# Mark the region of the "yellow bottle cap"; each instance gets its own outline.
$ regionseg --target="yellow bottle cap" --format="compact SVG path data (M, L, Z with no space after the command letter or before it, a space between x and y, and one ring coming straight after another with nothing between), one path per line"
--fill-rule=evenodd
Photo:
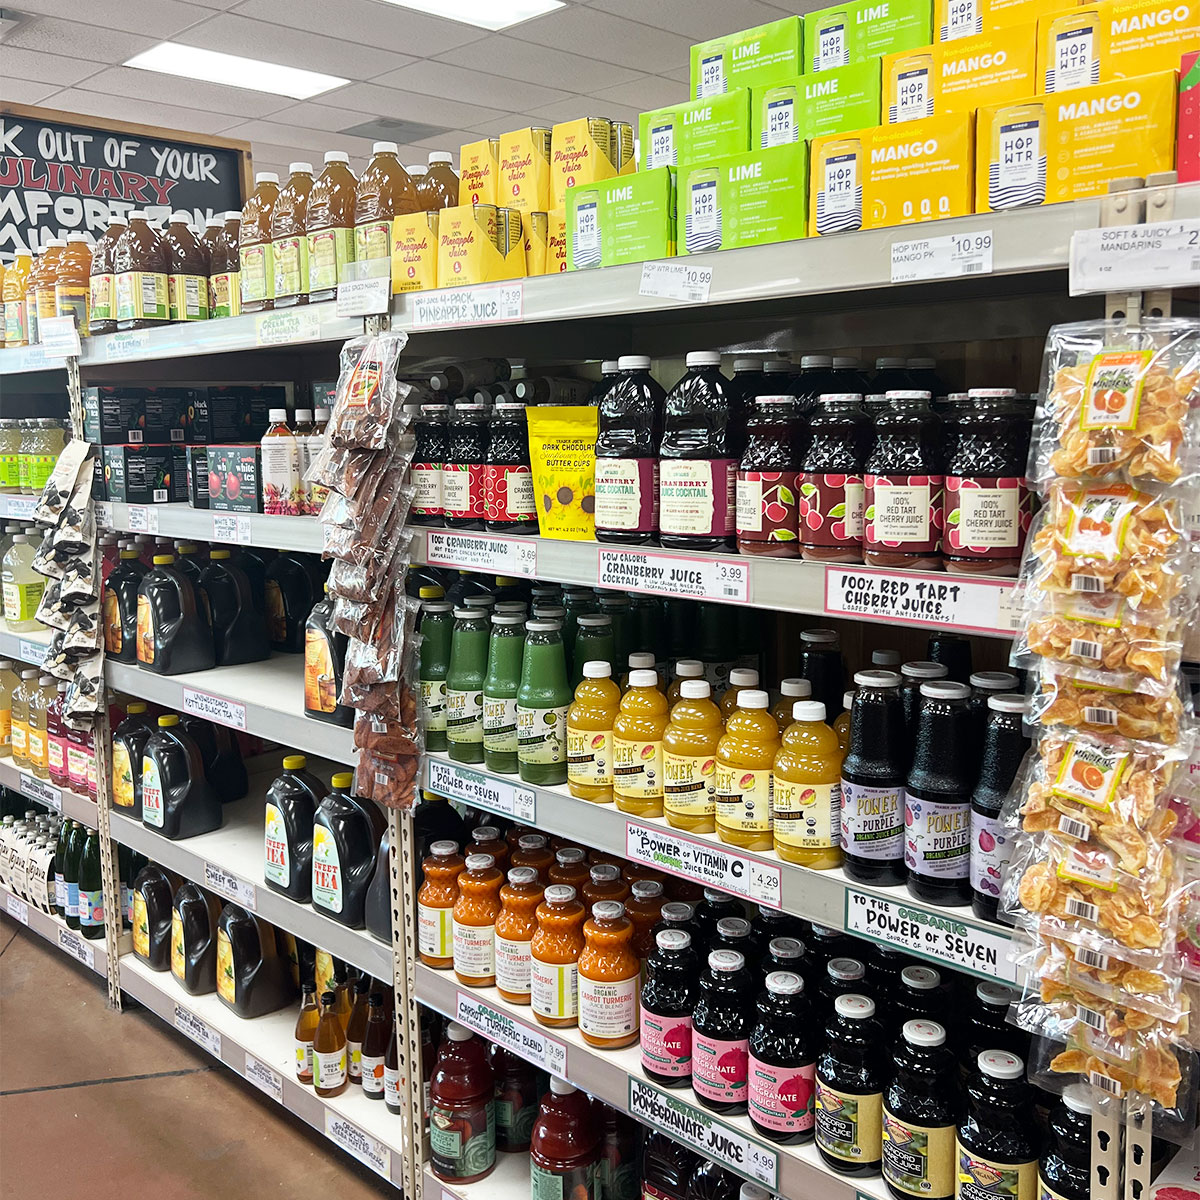
M231 552L227 549L215 549L210 552L210 560L224 560L230 558Z
M419 599L439 599L443 598L445 593L443 587L436 585L422 586L419 590Z
M178 553L183 554L191 554L196 552L198 548L196 544L190 543L179 543L177 546Z
M348 790L352 787L353 781L353 772L338 772L333 775L332 780L332 787L336 790Z
M173 714L169 714L158 717L158 726L161 728L167 728L172 727L178 724L180 719L178 715Z
M126 710L127 714L139 714L147 711L147 704L143 701L131 701L127 706Z
M283 758L282 764L284 769L289 770L299 770L305 768L307 760L305 755L288 755Z
M153 563L155 566L162 565L169 565L174 563L175 559L174 555L168 554L156 555L153 558Z
M139 556L138 551L134 550L120 550L120 558L123 560L128 560L137 559Z

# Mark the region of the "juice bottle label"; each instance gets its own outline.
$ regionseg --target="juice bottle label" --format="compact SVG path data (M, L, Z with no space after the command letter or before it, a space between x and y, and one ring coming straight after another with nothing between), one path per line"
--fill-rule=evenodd
M577 729L567 726L568 782L586 786L604 786L613 784L613 739L611 730L597 730Z
M275 804L268 802L265 807L264 861L264 873L266 880L286 887L290 879L290 860L289 847L283 813Z
M290 435L283 437L265 437L261 444L261 453L263 508L264 513L275 515L300 515L303 493L299 468L299 457L296 439Z
M67 898L65 911L67 915L78 917L79 907L79 890L77 882L67 882Z
M30 456L29 469L29 482L36 493L43 490L54 468L56 461L55 456L50 454L35 454Z
M19 488L20 480L17 453L0 453L0 487L7 488ZM7 307L12 307L10 302Z
M442 469L442 503L445 516L465 519L470 518L483 519L485 514L483 476L484 466L476 464L445 464Z
M882 1097L880 1093L857 1095L839 1091L816 1079L815 1137L818 1144L828 1155L849 1163L877 1163L881 1156L882 1116Z
M303 234L275 239L272 244L275 276L275 298L300 294L306 292L309 275L309 251L307 239Z
M735 532L737 460L731 459L681 460L665 459L660 464L660 528L663 533L682 535L727 536Z
M47 740L47 764L52 780L57 782L67 777L66 759L67 745L65 738L52 735ZM7 730L4 712L0 712L0 745L7 744Z
M210 295L211 317L220 318L239 315L241 311L241 287L240 272L223 272L210 276Z
M46 585L41 580L23 584L5 581L2 586L4 615L7 622L28 621L34 619Z
M1032 519L1031 498L1023 479L1012 477L971 477L947 476L943 498L945 550L956 558L979 559L1009 559L1019 557L1025 536Z
M430 1116L430 1147L433 1171L443 1180L468 1179L486 1172L495 1162L495 1120L493 1099L489 1098L470 1108L458 1106L452 1109L443 1107L434 1099Z
M132 916L131 920L133 947L136 955L148 960L150 953L148 920L144 895L135 888L132 897ZM66 904L65 883L58 891L60 904L65 908Z
M273 299L274 277L273 249L269 243L242 247L240 257L240 288L242 305Z
M595 462L594 498L596 528L610 530L653 532L658 528L658 459L627 459L598 457Z
M486 977L495 975L495 941L493 925L479 926L462 924L455 919L452 923L452 948L454 969L457 973L470 977Z
M336 913L341 912L343 905L343 881L338 848L332 834L324 825L316 824L313 830L312 875L312 902L315 907L322 907Z
M362 1086L366 1094L377 1097L383 1095L384 1089L385 1057L361 1055L361 1062Z
M643 1068L661 1075L675 1077L689 1076L692 1071L692 1021L690 1016L666 1017L651 1013L643 1009L641 1015L640 1045Z
M989 1200L996 1197L1005 1197L1009 1200L1034 1200L1037 1186L1038 1166L1036 1159L1022 1164L1002 1163L971 1152L956 1140L957 1182L956 1196L964 1200Z
M904 859L907 869L921 875L942 879L964 879L968 877L970 852L970 806L968 802L943 802L928 800L911 789L906 791L905 808Z
M30 725L27 740L27 754L31 764L42 766L46 765L47 747L44 731Z
M614 736L612 744L613 762L613 791L622 796L646 799L662 797L663 793L663 752L661 740L649 742L631 741Z
M518 749L518 724L517 703L515 698L489 698L485 696L483 702L483 742L485 750L497 753L516 753Z
M400 1072L397 1068L384 1067L384 1099L389 1109L398 1112L402 1109Z
M568 705L547 708L517 708L517 731L519 759L521 763L530 764L561 763L566 760L566 717Z
M496 935L495 940L495 966L496 986L508 993L516 995L529 995L531 991L531 963L530 942L512 940Z
M1003 868L1011 857L1013 848L1010 832L1002 821L973 812L971 816L970 847L970 878L972 889L978 893L998 897Z
M391 220L385 220L366 222L355 227L355 259L360 262L375 259L391 259Z
M484 511L485 518L492 521L515 520L531 521L536 519L537 514L532 474L529 467L519 464L505 466L487 465L482 468L482 480Z
M663 751L663 801L665 810L680 816L712 816L715 811L715 792L716 760L712 755L682 755Z
M579 1028L593 1037L616 1039L637 1031L639 1024L638 999L640 979L637 975L629 979L614 981L591 979L581 974L578 979L579 997Z
M540 1167L535 1161L530 1160L530 1200L597 1200L599 1194L596 1163L571 1167L562 1172L549 1171Z
M797 500L797 474L793 472L743 470L738 472L736 483L736 532L740 540L755 542L793 542L797 540L800 511Z
M165 273L153 272L124 272L117 275L115 287L118 321L147 319L167 321L170 317L168 278Z
M171 321L183 321L207 320L209 316L209 286L207 277L180 273L171 275L169 279L169 300Z
M534 1012L544 1017L555 1019L574 1019L578 1012L578 972L576 963L554 964L531 958L531 1004Z
M11 708L6 709L0 709L0 747L10 747L12 740L12 717Z
M298 1077L311 1078L313 1071L313 1042L296 1039L294 1043L296 1073Z
M57 316L74 316L77 328L83 336L88 336L90 285L59 284L55 287L55 304Z
M418 946L419 952L428 956L443 959L450 958L453 952L452 945L452 908L432 907L418 902Z
M218 928L217 937L216 970L218 995L231 1006L236 1003L236 981L233 968L233 958L231 942L226 932Z
M69 777L71 789L79 793L87 791L88 774L92 757L85 746L77 746L69 742L67 752ZM14 751L16 746L14 725Z
M781 1066L764 1062L750 1055L748 1071L748 1110L754 1121L765 1128L786 1133L794 1133L813 1129L815 1121L815 1063L793 1066Z
M730 1041L714 1039L693 1030L693 1061L692 1068L693 1088L698 1096L720 1103L746 1102L748 1098L748 1041L744 1039Z
M863 542L867 549L884 549L908 552L936 552L941 544L943 515L942 508L943 476L867 474L865 478L865 504Z
M27 759L28 725L18 720L12 723L11 730L11 736L13 752L13 757L21 759Z
M6 301L4 305L5 333L5 342L10 345L19 345L30 341L27 300Z
M164 823L164 805L161 779L156 763L149 757L143 757L142 768L143 823L162 829Z
M482 694L476 691L465 691L447 688L445 692L446 703L445 712L445 726L447 737L450 742L464 744L481 744L483 736L482 723Z
M885 1109L883 1113L882 1168L885 1180L896 1190L904 1194L922 1197L948 1197L955 1193L955 1129L953 1125L930 1127L910 1123L895 1116Z
M775 841L799 849L824 849L839 846L841 841L841 783L834 784L793 782L776 776L773 785L774 833Z
M348 1040L346 1046L346 1058L348 1074L351 1080L362 1080L362 1043Z
M1037 1179L1037 1200L1071 1200L1071 1198L1066 1196L1049 1186L1039 1172Z
M444 467L439 463L418 463L410 467L410 475L415 488L412 510L414 514L431 516L443 514L444 510L442 476Z
M136 649L138 661L152 665L155 660L155 642L153 612L148 596L139 593L137 600L136 625Z
M346 1049L344 1046L336 1051L324 1052L313 1050L313 1088L334 1089L342 1086L347 1081L347 1062Z
M844 852L860 858L896 860L902 855L904 798L905 794L903 787L875 788L852 783L842 778L841 842Z
M178 911L174 909L172 913L171 930L170 962L172 974L177 978L183 980L185 976L185 959L182 921Z
M28 341L31 345L40 342L40 335L36 301L35 297L30 295L26 303L26 315L28 335Z
M308 287L310 291L334 289L341 280L343 266L353 260L353 231L349 228L333 228L307 234Z
M81 926L85 928L92 928L104 925L103 895L101 890L78 889L78 914Z
M769 769L752 769L728 765L717 762L715 774L715 799L718 824L728 829L746 832L759 832L770 831L772 823L773 772Z
M419 684L421 700L421 720L426 732L444 732L447 727L447 692L445 679L422 679Z
M56 306L55 286L51 284L43 286L37 290L35 296L39 321L47 319L52 319L57 315Z
M860 475L823 473L803 473L797 477L800 496L799 507L799 540L805 546L841 547L860 544L863 538L863 517L865 505L864 477Z

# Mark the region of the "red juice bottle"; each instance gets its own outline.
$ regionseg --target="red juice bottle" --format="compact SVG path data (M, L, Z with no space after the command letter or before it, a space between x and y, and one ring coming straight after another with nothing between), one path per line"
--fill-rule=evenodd
M817 410L809 417L806 444L798 477L799 503L799 546L801 557L807 561L828 562L860 562L862 558L865 465L871 442L871 423L862 406L862 396L854 393L827 393L820 396Z
M591 1101L573 1085L556 1077L551 1077L549 1092L542 1097L532 1130L530 1150L531 1195L540 1197L559 1196L567 1200L599 1200L600 1129L594 1118Z
M489 413L485 405L459 402L455 404L454 413L449 426L446 458L442 472L442 496L444 525L448 528L483 530L485 526L485 501L484 474L489 436Z
M693 1089L697 1098L706 1108L719 1113L743 1113L747 1112L749 1040L753 1020L754 979L746 968L743 956L736 951L716 950L709 954L707 968L700 976L699 999L693 1014Z
M597 1170L601 1200L640 1200L640 1153L642 1130L640 1123L625 1113L599 1101L593 1101L594 1118L601 1125L601 1142L600 1159Z
M487 1057L486 1044L463 1025L451 1020L439 1050L430 1085L431 1111L430 1129L431 1171L442 1181L462 1184L474 1182L489 1175L495 1167L496 1146L494 1100L494 1074Z
M493 1044L490 1053L490 1060L495 1079L496 1149L505 1153L523 1153L528 1151L538 1109L539 1081L533 1065L498 1044Z
M485 527L489 533L538 534L538 521L530 463L528 433L524 403L515 401L499 401L493 409L483 475Z
M685 1200L688 1182L701 1159L680 1142L659 1132L652 1132L645 1141L642 1154L641 1168L643 1200Z
M744 554L772 557L796 557L798 553L798 524L797 469L800 463L802 423L798 404L793 396L757 396L747 426L747 437L737 474L735 519L738 551Z
M683 929L664 928L655 935L655 948L645 963L645 975L641 993L641 1022L640 1035L642 1068L649 1079L668 1088L682 1087L691 1084L692 1056L692 1015L699 993L699 960L691 945L691 935Z
M770 973L765 979L765 994L758 999L756 1006L758 1020L749 1038L748 1111L752 1126L770 1140L782 1144L796 1144L813 1140L815 1119L815 1062L817 1041L803 980L797 973L779 971Z
M421 406L421 416L414 424L415 447L411 475L416 490L410 511L409 522L415 525L441 527L444 523L443 488L443 472L448 446L448 406L444 404L426 404Z
M622 356L618 361L619 377L599 403L595 477L595 510L596 538L602 542L637 544L653 541L659 530L659 449L661 440L665 391L650 374L650 358L643 356Z

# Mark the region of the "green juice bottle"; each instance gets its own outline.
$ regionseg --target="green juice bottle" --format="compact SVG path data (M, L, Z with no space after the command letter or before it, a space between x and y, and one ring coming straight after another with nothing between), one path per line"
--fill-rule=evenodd
M655 656L655 668L664 679L667 663L667 650L662 628L663 608L661 600L653 595L635 594L631 599L630 608L632 627L632 651L644 651L653 652Z
M581 671L583 659L577 662L575 655L575 646L580 616L599 612L595 592L590 588L578 585L569 585L563 588L562 605L564 609L564 619L562 633L565 653L569 674L574 675L576 670Z
M518 769L517 695L520 684L525 646L525 618L518 613L497 613L492 615L486 674L483 689L483 744L485 764L489 770L515 775Z
M568 682L560 625L558 621L532 620L527 625L520 684L517 695L518 751L519 775L524 782L545 785L564 784L567 778L566 716L573 694Z
M447 676L450 664L452 636L454 621L452 604L442 600L423 600L420 628L421 637L419 671L419 684L421 704L421 722L424 728L426 749L430 751L445 752L447 748Z
M455 608L449 665L446 681L446 732L451 760L464 763L482 763L484 759L483 738L483 689L488 657L488 612L478 608Z
M609 663L614 677L617 673L615 657L615 642L611 617L600 613L589 613L579 616L575 644L575 651L571 673L572 687L576 689L583 678L583 666L590 661L605 661Z

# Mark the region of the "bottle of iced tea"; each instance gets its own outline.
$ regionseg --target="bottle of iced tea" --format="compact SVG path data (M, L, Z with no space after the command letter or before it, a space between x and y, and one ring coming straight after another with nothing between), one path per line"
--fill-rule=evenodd
M452 166L452 155L445 152L432 151L428 157L428 168L416 188L421 210L438 212L442 209L457 206L459 202L459 177L455 173Z
M308 269L307 288L312 302L334 299L346 265L354 260L354 233L357 180L348 164L348 154L340 151L327 151L324 156L324 168L313 184L308 196L305 229Z
M210 314L209 275L210 262L208 253L190 230L188 212L176 212L171 215L163 240L166 248L169 274L168 280L170 316L172 321L181 322L207 320Z
M390 268L392 241L392 221L394 217L420 211L420 205L412 180L398 160L396 142L381 141L374 143L372 157L357 184L355 207L355 260L359 262L386 261Z
M341 1094L349 1084L347 1065L347 1043L344 1028L335 1008L336 994L328 991L322 994L320 1016L313 1038L312 1051L313 1083L316 1094L322 1097L333 1097Z
M279 194L278 174L272 172L258 172L255 177L255 191L243 207L239 231L239 245L241 310L245 312L265 311L273 308L275 279L271 231L271 220L274 206Z
M308 201L313 186L312 165L306 162L294 162L289 165L289 178L277 197L273 207L270 221L272 256L275 275L274 284L275 308L288 307L308 303L309 276L308 243L306 233Z

